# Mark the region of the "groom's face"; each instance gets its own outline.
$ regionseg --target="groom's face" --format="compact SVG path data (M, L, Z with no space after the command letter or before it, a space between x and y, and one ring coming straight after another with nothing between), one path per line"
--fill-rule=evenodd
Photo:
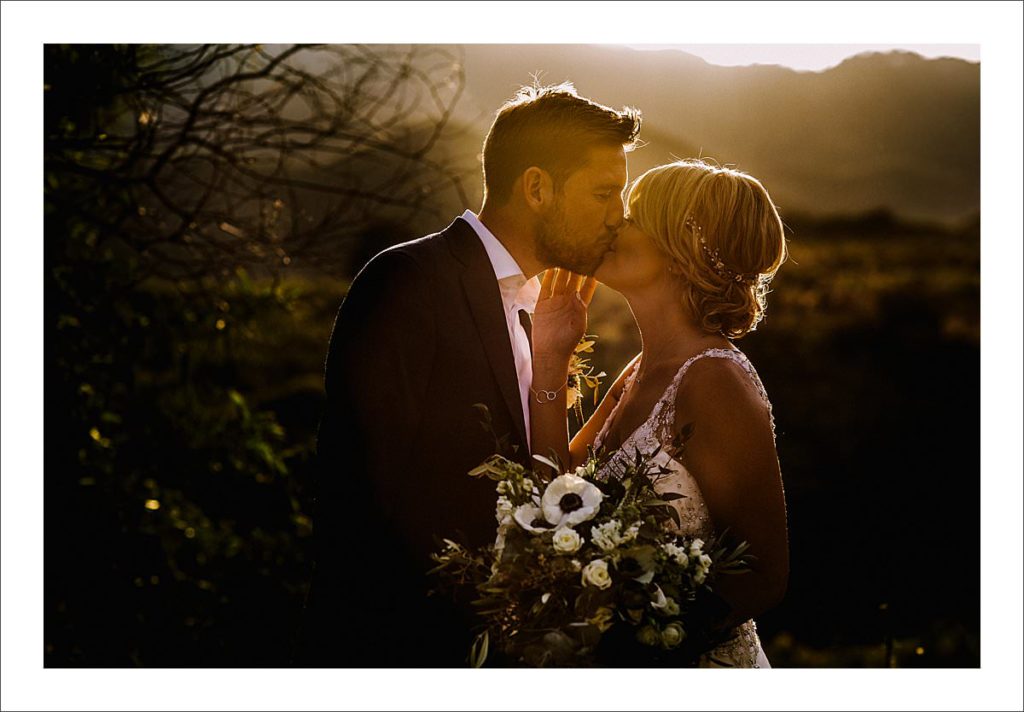
M616 238L616 233L622 222L624 209L622 195L628 178L625 153L621 146L600 146L589 149L586 163L567 178L555 196L554 203L542 219L537 239L537 257L549 266L561 267L580 274L593 275Z

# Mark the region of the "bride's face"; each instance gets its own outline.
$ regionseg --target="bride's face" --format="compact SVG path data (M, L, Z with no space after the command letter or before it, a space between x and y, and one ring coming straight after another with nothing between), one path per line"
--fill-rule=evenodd
M669 277L668 269L669 261L648 235L630 220L626 219L610 249L595 274L598 281L620 292L646 287Z

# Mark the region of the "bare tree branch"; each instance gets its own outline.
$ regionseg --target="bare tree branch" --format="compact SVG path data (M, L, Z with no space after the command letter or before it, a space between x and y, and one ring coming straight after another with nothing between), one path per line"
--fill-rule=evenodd
M269 272L298 266L337 273L345 270L352 239L377 220L407 221L439 207L438 195L447 192L465 204L463 172L438 153L439 142L450 130L452 115L465 87L461 59L457 53L434 47L220 45L117 48L121 83L110 89L111 100L85 125L47 126L46 167L66 195L73 185L84 202L113 203L103 210L71 205L134 257L143 276L197 279L242 267ZM111 190L127 197L116 202L98 197ZM67 87L49 87L48 101Z

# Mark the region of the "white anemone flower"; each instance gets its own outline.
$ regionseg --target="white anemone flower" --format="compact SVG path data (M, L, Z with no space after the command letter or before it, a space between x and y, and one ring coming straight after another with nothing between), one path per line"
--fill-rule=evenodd
M597 487L583 479L571 474L565 474L556 478L547 486L541 499L541 506L545 519L554 527L573 526L596 516L604 495Z
M553 528L546 520L540 507L533 504L524 504L517 507L513 515L514 520L526 531L536 534L543 533L549 531Z

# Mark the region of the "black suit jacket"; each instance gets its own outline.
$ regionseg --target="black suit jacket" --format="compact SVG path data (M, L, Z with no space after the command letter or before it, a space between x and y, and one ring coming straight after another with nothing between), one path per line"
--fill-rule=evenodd
M471 637L469 615L443 597L426 595L434 582L426 576L436 538L457 535L472 546L493 542L496 530L494 482L470 477L466 473L495 452L495 438L481 426L477 402L488 406L496 435L508 435L518 459L527 464L526 431L513 356L497 280L483 245L469 224L458 218L442 232L393 247L376 256L358 274L337 316L326 361L326 410L319 429L317 499L314 513L315 571L308 607L303 664L319 666L428 667L465 665Z

